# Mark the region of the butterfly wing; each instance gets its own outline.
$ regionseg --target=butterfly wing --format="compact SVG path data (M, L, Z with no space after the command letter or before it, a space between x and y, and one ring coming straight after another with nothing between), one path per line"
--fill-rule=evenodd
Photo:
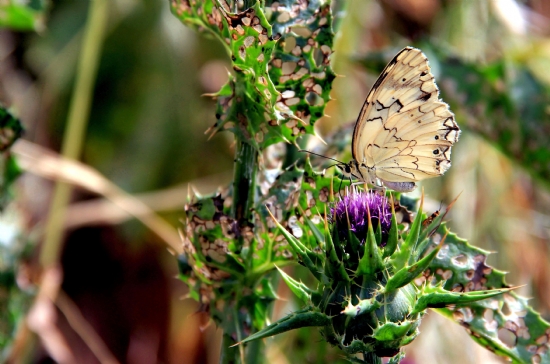
M373 86L366 99L355 126L352 144L352 156L359 165L363 164L374 172L379 179L389 182L412 182L441 175L450 167L450 154L452 145L458 140L460 130L447 104L439 100L439 91L435 83L426 57L419 49L408 47L401 50L385 68Z

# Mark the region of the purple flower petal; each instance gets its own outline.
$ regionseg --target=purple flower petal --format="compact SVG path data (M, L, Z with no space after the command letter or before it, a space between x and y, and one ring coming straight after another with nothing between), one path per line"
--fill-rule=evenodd
M388 201L386 197L373 192L357 192L344 197L331 209L331 221L336 224L339 234L343 238L347 237L348 231L352 231L361 243L365 242L368 231L368 210L370 210L371 220L374 229L376 230L380 220L383 235L387 235L390 229L391 223L391 210Z

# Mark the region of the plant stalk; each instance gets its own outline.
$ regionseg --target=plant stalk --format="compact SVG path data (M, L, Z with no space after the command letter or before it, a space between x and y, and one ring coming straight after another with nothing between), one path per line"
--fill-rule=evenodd
M230 332L224 330L222 341L222 345L221 350L219 364L236 364L240 362L239 357L239 347L230 347L236 343L232 338Z
M258 162L258 153L252 145L242 141L237 141L237 147L235 161L235 166L233 188L233 202L231 214L238 224L240 229L252 223L251 214L251 209L254 204L255 196L256 178ZM238 252L243 248L243 239L241 236L237 242Z
M106 0L91 0L89 10L88 19L85 26L82 48L77 68L76 80L68 113L67 124L63 139L61 153L65 158L78 159L81 153L85 131L87 126L96 76L107 23L110 2ZM69 184L62 182L57 182L55 188L49 212L44 243L41 250L40 261L43 267L47 268L57 264L60 255L65 213L72 189Z
M236 144L236 150L233 189L233 202L231 212L232 217L236 220L239 229L249 226L253 227L252 210L256 197L256 177L258 169L258 151L250 144L239 139ZM260 341L250 344L245 347L229 347L236 343L232 335L239 334L242 330L238 330L241 324L242 318L237 311L233 313L234 317L234 321L233 325L224 325L223 341L221 350L220 363L226 364L239 363L243 361L247 363L257 363L260 357L264 344ZM241 294L237 294L234 302L229 304L238 307L248 307ZM252 273L252 258L253 250L249 248L246 261L248 266L249 273ZM244 248L244 240L243 236L239 236L236 242L238 252ZM243 338L238 335L238 340ZM244 351L244 357L240 355Z
M363 353L365 363L372 364L382 364L382 359L375 354L371 352L367 352Z

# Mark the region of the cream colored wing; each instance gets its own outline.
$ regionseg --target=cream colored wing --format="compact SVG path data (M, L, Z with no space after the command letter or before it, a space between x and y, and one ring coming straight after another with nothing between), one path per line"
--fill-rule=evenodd
M417 48L407 47L398 53L381 74L368 95L358 118L353 134L352 153L358 164L372 170L379 179L390 182L412 182L441 175L450 167L450 154L452 145L458 140L460 130L447 104L439 100L439 93L425 55Z

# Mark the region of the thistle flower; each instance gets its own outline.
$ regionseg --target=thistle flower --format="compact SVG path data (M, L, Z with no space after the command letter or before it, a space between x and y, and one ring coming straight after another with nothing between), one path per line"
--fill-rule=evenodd
M370 212L372 226L376 229L380 223L382 238L381 246L385 245L391 225L391 213L389 203L386 197L377 193L368 191L370 192L365 192L353 193L344 197L330 210L331 214L331 223L335 223L340 239L345 239L348 235L348 231L352 231L362 245L364 244L368 231L368 216Z
M419 332L418 328L422 317L428 308L473 302L501 294L504 290L459 293L446 290L442 285L425 284L421 287L416 286L413 281L427 270L443 245L445 238L441 239L437 246L425 253L431 242L431 231L441 223L444 214L436 216L428 226L423 226L422 203L410 228L405 233L399 232L397 223L386 198L374 192L355 192L343 198L332 208L330 218L331 226L321 233L313 223L307 224L314 232L313 236L322 237L324 255L313 251L275 221L302 264L307 267L319 283L314 288L310 288L281 271L281 275L290 288L304 304L304 308L294 312L245 339L243 343L277 334L300 327L311 326L319 327L324 339L331 344L340 348L353 362L380 363L380 357L392 357L392 363L398 363L403 356L401 348L413 341ZM364 361L354 357L358 353L364 353Z

